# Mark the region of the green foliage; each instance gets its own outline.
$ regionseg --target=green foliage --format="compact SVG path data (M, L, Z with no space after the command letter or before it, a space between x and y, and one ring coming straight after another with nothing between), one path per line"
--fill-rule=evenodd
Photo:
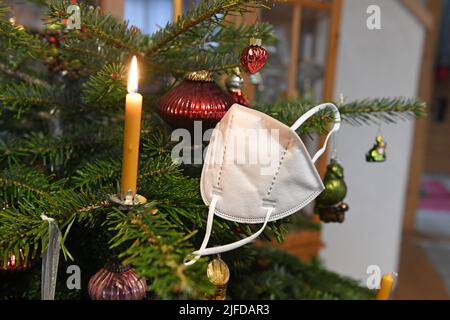
M65 141L61 138L50 138L41 133L34 132L26 135L19 139L0 140L0 162L5 161L9 164L18 164L23 161L32 164L40 163L45 166L49 166L51 171L54 171L58 165L66 163L71 157L75 147L71 141Z
M200 262L190 269L179 262L179 257L190 255L192 248L186 242L194 233L184 234L174 229L163 211L152 215L151 210L157 208L155 204L150 203L142 209L131 214L126 214L117 210L109 213L106 223L116 235L111 239L112 249L128 241L133 243L118 257L125 258L124 262L132 264L139 270L141 275L151 280L150 289L163 294L159 296L164 299L173 298L173 293L180 294L182 298L200 297L210 286L205 276L205 264Z
M27 111L31 108L41 109L46 107L51 108L56 106L56 102L53 98L53 94L50 88L40 86L35 84L21 83L16 83L10 84L1 87L0 102L2 108L15 112L17 117L20 117L23 112Z
M118 107L119 102L123 101L126 92L125 87L125 71L123 65L117 64L107 64L96 74L91 76L90 79L83 84L84 103L88 105L96 105L100 108L113 109Z
M0 278L1 298L22 297L39 298L39 257L46 248L48 236L48 223L41 219L41 214L54 218L66 238L62 247L65 260L73 258L83 271L83 291L79 293L69 292L64 288L64 267L69 261L61 261L57 298L87 298L86 286L90 276L109 262L118 260L132 264L138 273L149 279L150 296L157 298L202 298L211 288L205 278L205 259L188 269L182 264L184 257L198 247L203 235L207 212L199 193L198 167L173 164L170 154L173 146L169 128L154 111L157 100L173 82L168 79L178 78L189 70L213 70L218 77L239 65L239 54L251 36L260 36L267 45L275 42L273 28L266 24L236 26L226 21L228 16L241 14L254 7L266 6L265 0L218 0L204 1L173 23L169 23L154 35L145 35L82 1L82 29L67 31L63 22L69 1L51 0L47 2L46 29L38 36L1 18L8 12L4 4L0 5L0 185L0 257L4 265L9 254L23 251L28 259L35 262L35 267L22 277L14 276L9 285ZM303 265L294 259L276 251L263 253L248 246L224 255L233 271L231 295L235 298L369 298L368 294L354 283L327 272L317 265ZM138 184L139 193L148 198L148 203L126 212L119 211L109 200L110 195L117 192L120 177L126 69L131 55L138 55L144 104ZM356 125L380 121L390 122L423 114L424 106L421 102L398 99L353 101L340 107L345 120ZM232 242L253 233L257 227L216 219L210 245ZM280 101L272 105L263 106L259 109L289 125L314 104L310 101ZM329 111L324 111L306 124L302 133L323 132L334 119ZM292 219L270 223L262 238L268 240L275 238L281 242ZM52 47L45 38L50 35L59 38L59 47ZM295 223L316 228L299 219Z
M331 300L347 300L374 299L374 292L358 286L355 281L325 270L316 262L312 262L307 264L299 262L296 258L283 252L268 248L257 249L247 265L237 270L232 274L229 289L230 297L236 299L280 299L291 300L295 299L308 300L324 299Z

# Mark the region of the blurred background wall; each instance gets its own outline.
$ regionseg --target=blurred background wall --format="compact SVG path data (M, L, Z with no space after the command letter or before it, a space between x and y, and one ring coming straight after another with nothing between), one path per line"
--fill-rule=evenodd
M388 144L388 162L377 164L366 163L364 154L371 147L378 130L378 126L359 128L344 126L336 138L339 157L344 166L349 192L346 202L350 203L350 210L343 225L325 224L322 235L326 246L320 254L328 268L364 281L367 277L366 270L369 265L379 265L383 273L397 271L404 209L405 195L407 188L414 122L404 122L393 126L382 125L382 133ZM348 100L381 97L416 97L420 70L424 37L424 28L398 1L386 0L352 0L344 2L341 30L341 37L337 71L335 97L343 93ZM367 18L366 9L371 4L379 5L382 13L382 30L369 30L365 27Z

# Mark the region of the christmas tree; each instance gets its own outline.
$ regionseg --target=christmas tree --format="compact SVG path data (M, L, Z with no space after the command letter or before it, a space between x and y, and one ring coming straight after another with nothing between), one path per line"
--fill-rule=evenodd
M45 7L45 26L42 32L29 30L11 20L9 7L0 2L0 201L0 298L39 298L41 287L41 258L47 253L52 224L60 229L61 255L55 299L88 299L88 280L102 268L131 266L138 275L147 280L147 299L203 298L215 290L205 274L209 258L205 257L192 266L184 266L183 259L200 246L205 229L207 209L200 196L198 169L173 162L170 152L176 143L170 139L173 128L160 116L158 101L188 73L206 71L222 86L221 76L233 74L241 65L241 54L251 38L261 38L264 45L277 41L269 24L239 25L229 22L228 17L243 14L258 7L269 8L267 0L220 0L202 1L174 22L168 24L152 35L143 34L136 28L105 14L85 1L79 5L82 18L80 28L67 28L71 17L69 0L40 1ZM356 282L324 270L318 261L306 264L279 250L252 246L246 246L221 256L231 270L228 298L277 299L370 299L374 292L359 287ZM139 60L140 82L139 92L144 96L140 142L139 172L137 178L137 190L149 201L125 211L110 200L110 196L118 193L121 175L124 113L128 68L133 55ZM357 101L341 104L339 108L344 121L350 125L386 122L390 123L424 114L424 104L418 101L399 98ZM314 106L313 102L299 99L260 105L255 108L289 125ZM217 218L211 243L230 243L254 233L258 226L239 224ZM299 134L325 133L334 121L332 112L322 111L300 128ZM269 224L261 238L266 241L275 238L280 241L293 221L289 218ZM66 285L66 267L73 264L81 267L81 290L69 290Z

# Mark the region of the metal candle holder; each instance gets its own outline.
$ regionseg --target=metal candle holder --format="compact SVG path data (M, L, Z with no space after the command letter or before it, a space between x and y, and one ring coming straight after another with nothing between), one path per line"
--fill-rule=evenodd
M114 203L118 204L120 210L130 210L134 207L132 206L142 205L146 203L147 203L147 199L144 196L137 194L133 197L133 193L130 189L125 196L122 194L115 194L110 196L110 200Z

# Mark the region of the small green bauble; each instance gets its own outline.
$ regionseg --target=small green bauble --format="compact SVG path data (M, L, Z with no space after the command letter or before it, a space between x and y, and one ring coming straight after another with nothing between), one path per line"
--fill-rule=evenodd
M381 135L380 135L376 137L376 142L373 147L366 155L366 161L369 162L382 162L386 161L386 148L387 144L386 143Z

